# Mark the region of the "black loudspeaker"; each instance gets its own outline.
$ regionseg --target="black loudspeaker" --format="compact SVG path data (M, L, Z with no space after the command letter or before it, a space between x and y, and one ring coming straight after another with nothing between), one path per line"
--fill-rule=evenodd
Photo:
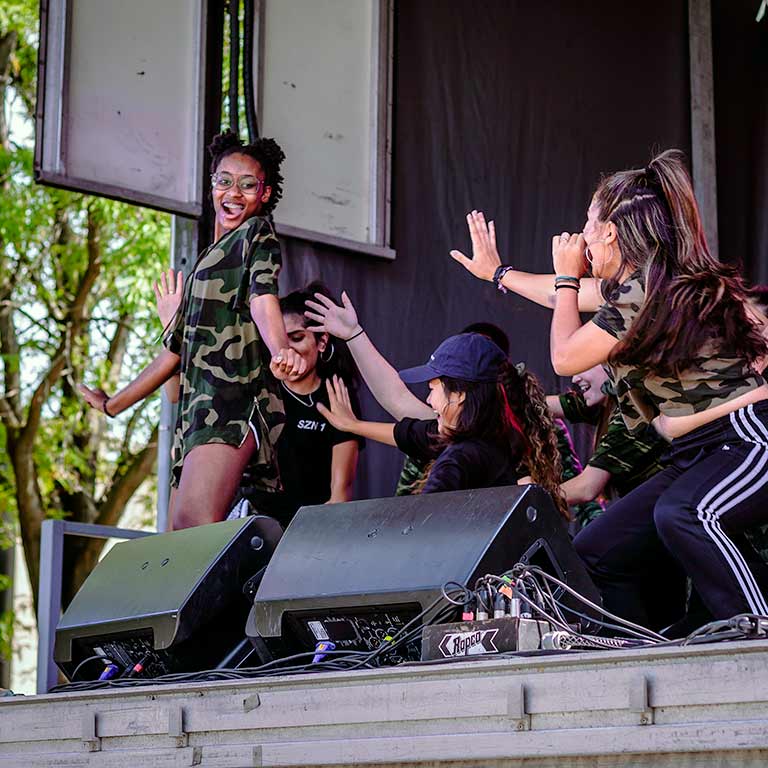
M243 584L265 567L282 534L282 527L272 518L255 516L135 539L115 545L91 573L60 620L56 633L54 659L68 679L85 680L98 677L105 667L97 658L77 669L88 657L100 657L117 665L117 673L149 678L173 672L198 671L216 666L243 637L250 601L243 594ZM138 663L143 670L131 672Z
M386 635L397 631L440 596L443 584L451 581L472 586L480 575L502 573L520 561L539 566L597 604L600 598L571 543L564 521L557 512L550 496L538 486L529 485L379 499L302 508L288 527L260 583L246 629L251 638L261 637L275 655L312 650L318 642L331 640L338 650L375 650ZM583 612L583 607L566 594L556 594L557 598ZM405 652L404 658L419 657L416 645ZM427 621L446 603L427 614Z

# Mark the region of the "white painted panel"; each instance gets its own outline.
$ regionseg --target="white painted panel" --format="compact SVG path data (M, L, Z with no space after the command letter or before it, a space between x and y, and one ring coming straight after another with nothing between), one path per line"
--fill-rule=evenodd
M373 80L377 70L374 62L378 48L373 39L378 27L378 0L264 0L260 130L263 135L275 137L286 152L284 196L275 212L276 222L353 241L374 242L370 231L375 180L372 165L376 150L377 96Z
M45 97L42 131L42 177L76 188L106 187L106 194L147 202L148 197L157 206L188 213L201 205L202 187L199 167L201 124L200 84L202 57L202 0L75 0L49 0Z

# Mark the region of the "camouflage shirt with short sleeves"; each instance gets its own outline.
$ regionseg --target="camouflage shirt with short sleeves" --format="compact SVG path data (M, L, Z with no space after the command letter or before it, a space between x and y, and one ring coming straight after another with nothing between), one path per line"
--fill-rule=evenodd
M668 448L668 444L651 425L645 425L631 435L616 404L612 386L607 381L603 388L612 393L608 395L611 411L605 430L595 436L595 448L586 464L609 472L611 476L608 486L608 497L623 496L662 469L662 458ZM571 422L595 424L599 416L599 408L588 407L580 391L572 391L559 396L559 400L565 417Z
M712 339L702 348L690 367L672 376L658 376L639 365L611 365L611 376L621 412L628 429L634 434L660 414L672 417L690 415L733 400L764 384L764 378L754 371L746 360L730 357L718 350L717 339ZM644 277L641 272L636 272L622 283L618 284L592 319L596 325L621 341L640 311L645 298Z
M247 436L250 423L256 434L259 449L255 458L257 464L266 465L264 486L270 489L280 486L272 448L285 421L282 401L267 368L270 355L250 314L250 299L265 294L277 295L281 256L280 245L270 220L265 217L253 217L221 238L202 253L187 283L182 307L163 338L165 346L180 357L180 387L174 451L174 477L177 482L185 456L197 445L216 443L240 446Z

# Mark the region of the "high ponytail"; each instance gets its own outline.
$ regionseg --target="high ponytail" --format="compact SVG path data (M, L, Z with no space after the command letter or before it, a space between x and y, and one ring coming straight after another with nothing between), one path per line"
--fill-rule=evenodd
M615 173L601 182L594 196L600 222L614 222L622 260L614 278L604 281L603 292L609 302L618 296L618 277L640 270L645 284L645 302L629 330L610 358L612 364L641 365L656 376L672 375L691 366L698 356L720 354L753 362L766 353L766 342L745 310L746 288L736 268L719 262L710 254L689 174L680 150L667 150L652 159L646 168Z

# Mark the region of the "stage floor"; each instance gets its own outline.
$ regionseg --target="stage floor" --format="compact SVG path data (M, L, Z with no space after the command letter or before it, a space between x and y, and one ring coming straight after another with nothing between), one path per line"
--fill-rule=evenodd
M768 758L768 641L743 641L682 648L644 649L399 667L371 672L327 673L236 682L220 682L0 699L0 768L50 768L90 766L97 768L252 768L258 766L434 766L506 768L603 768L767 766Z

